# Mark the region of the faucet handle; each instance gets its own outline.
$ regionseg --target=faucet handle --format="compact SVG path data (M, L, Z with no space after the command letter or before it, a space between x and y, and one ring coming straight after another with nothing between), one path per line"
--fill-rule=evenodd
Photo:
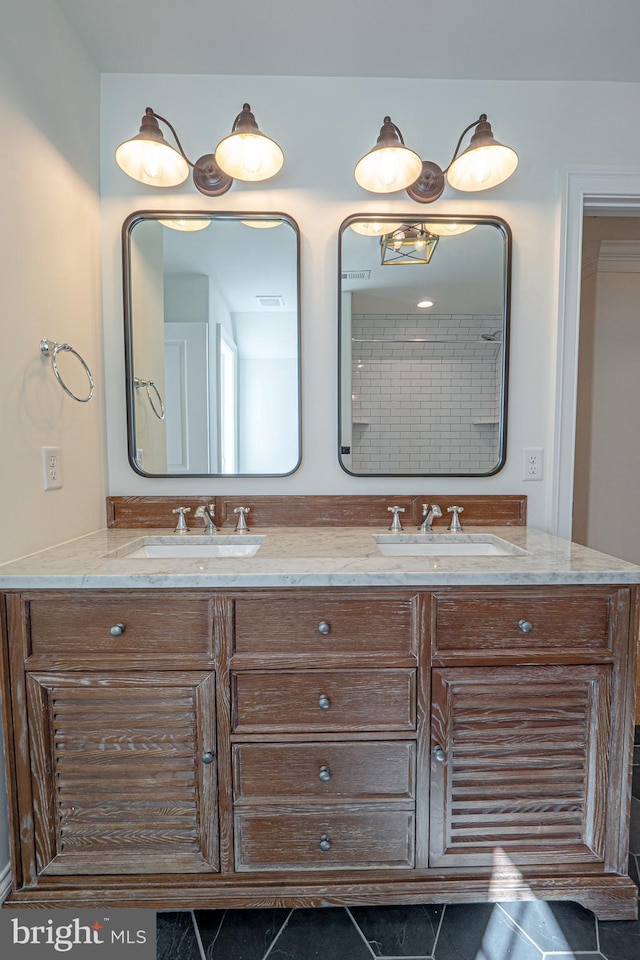
M463 529L459 519L459 514L465 511L463 506L451 506L447 508L447 512L452 514L451 522L448 529L453 532L459 532Z
M402 532L403 528L400 519L399 514L405 512L405 508L397 506L391 506L386 509L393 514L393 519L391 524L389 528L392 532Z
M234 513L239 515L239 517L235 529L236 532L241 533L247 532L248 528L245 517L250 511L250 507L239 506L234 509Z
M178 507L172 510L172 514L178 514L178 521L174 532L183 533L188 531L188 527L185 519L185 515L190 512L191 507Z

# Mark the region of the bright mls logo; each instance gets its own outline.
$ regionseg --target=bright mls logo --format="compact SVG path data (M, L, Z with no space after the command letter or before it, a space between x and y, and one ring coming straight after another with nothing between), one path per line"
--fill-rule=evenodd
M99 907L97 910L6 910L0 911L0 949L3 956L14 960L30 960L67 954L79 960L88 960L92 957L119 960L156 960L156 912L152 910L125 909L111 910Z

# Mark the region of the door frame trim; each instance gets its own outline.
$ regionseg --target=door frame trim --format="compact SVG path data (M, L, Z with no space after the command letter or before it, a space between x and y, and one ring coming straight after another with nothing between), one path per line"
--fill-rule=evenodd
M553 462L549 525L551 532L570 540L572 532L575 438L577 411L578 355L582 263L582 241L583 219L586 210L606 215L621 215L626 211L640 211L640 167L580 166L564 170L561 191L561 211L559 257L559 292Z

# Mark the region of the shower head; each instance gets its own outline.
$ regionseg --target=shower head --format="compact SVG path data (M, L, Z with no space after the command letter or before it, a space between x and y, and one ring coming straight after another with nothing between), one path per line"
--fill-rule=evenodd
M492 342L501 342L502 338L502 331L499 329L489 333L485 333L481 334L481 339Z

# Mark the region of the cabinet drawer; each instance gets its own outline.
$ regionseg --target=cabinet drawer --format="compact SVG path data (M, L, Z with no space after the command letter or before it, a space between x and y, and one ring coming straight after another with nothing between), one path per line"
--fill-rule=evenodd
M242 814L236 817L236 869L240 871L255 870L328 870L343 869L406 868L414 865L414 814L409 811L392 811L367 808L357 811L344 811L313 813Z
M415 687L414 670L362 670L358 671L298 671L271 673L254 671L234 674L233 713L234 730L242 732L272 731L277 732L300 731L410 730L415 726Z
M31 597L26 603L32 654L72 654L77 656L101 654L105 657L140 655L199 655L209 657L212 652L212 631L209 600L205 597L160 594L140 596L128 594L97 595L83 592L65 595Z
M353 743L239 744L234 747L234 798L241 801L264 800L290 800L305 799L323 801L350 799L356 801L381 798L410 799L414 796L415 743L402 741L364 741Z
M237 653L294 654L308 654L316 659L327 654L386 653L402 656L413 653L412 633L412 597L397 597L392 599L332 597L328 598L319 595L295 599L278 597L266 597L259 599L237 600L235 604L235 649Z
M604 651L611 649L610 633L612 595L606 592L590 593L549 593L469 594L462 596L435 596L433 605L435 628L436 648L438 652L475 649L480 651L495 650L566 648L577 648L581 650Z

